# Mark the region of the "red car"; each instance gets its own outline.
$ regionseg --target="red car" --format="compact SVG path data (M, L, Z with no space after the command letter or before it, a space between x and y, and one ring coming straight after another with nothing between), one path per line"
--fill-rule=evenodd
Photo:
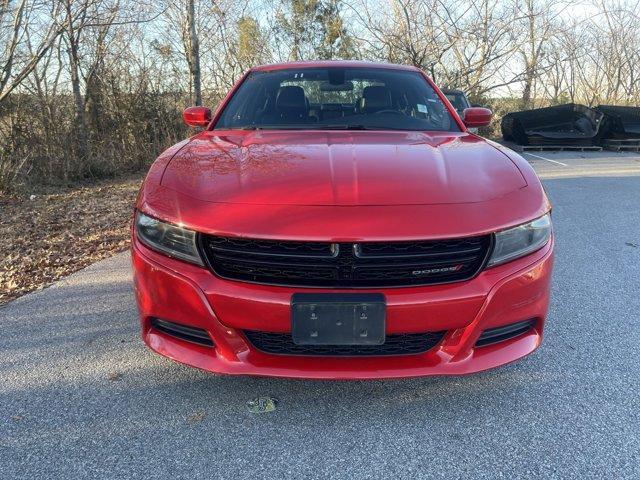
M256 67L243 76L213 114L205 107L189 107L183 114L187 124L205 129L161 154L150 169L137 200L133 232L132 260L143 339L152 350L177 361L215 373L334 379L384 378L475 373L528 355L540 345L548 306L553 257L553 240L549 202L537 176L527 162L513 152L468 132L467 128L488 125L492 112L482 108L466 108L461 119L438 88L418 68L361 62L298 62Z

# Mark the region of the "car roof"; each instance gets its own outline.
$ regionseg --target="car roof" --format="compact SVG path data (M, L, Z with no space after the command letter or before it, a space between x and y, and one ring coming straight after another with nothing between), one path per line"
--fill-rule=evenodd
M355 68L360 67L380 68L385 69L397 70L422 71L418 68L413 66L395 64L380 62L341 60L324 60L322 61L300 61L276 63L257 66L250 69L253 71L271 71L294 68L314 68L337 67Z

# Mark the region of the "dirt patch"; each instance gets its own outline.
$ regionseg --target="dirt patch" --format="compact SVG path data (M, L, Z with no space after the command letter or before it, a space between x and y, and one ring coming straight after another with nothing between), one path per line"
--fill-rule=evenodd
M62 189L58 188L55 193L46 191L19 197L0 197L0 305L29 292L43 288L58 279L129 247L130 226L135 198L142 179L141 174L131 177Z

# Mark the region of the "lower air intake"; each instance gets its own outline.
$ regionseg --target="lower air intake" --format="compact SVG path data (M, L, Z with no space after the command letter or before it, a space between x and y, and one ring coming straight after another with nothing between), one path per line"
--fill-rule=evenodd
M206 330L163 320L155 318L153 318L150 323L154 329L158 331L179 339L206 346L214 346L214 344Z
M293 342L291 334L254 331L244 331L245 336L257 349L266 353L288 355L335 356L383 356L417 354L426 352L437 345L443 339L445 332L434 332L387 335L383 345L298 345Z
M514 338L527 332L532 328L535 322L533 319L531 319L499 327L484 330L475 344L476 347L484 346L500 342Z

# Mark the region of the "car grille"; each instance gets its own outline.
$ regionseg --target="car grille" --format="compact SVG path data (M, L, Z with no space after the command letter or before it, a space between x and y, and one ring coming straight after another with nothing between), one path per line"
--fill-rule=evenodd
M377 356L396 355L419 354L428 351L440 342L446 332L434 332L387 335L384 344L380 345L298 345L293 342L291 334L287 333L276 333L247 330L243 332L247 338L257 349L269 354L331 356Z
M485 263L491 244L491 235L458 239L397 242L335 243L259 240L201 235L199 241L202 252L213 272L223 278L264 284L296 286L339 288L413 286L452 282L470 279L478 273Z

